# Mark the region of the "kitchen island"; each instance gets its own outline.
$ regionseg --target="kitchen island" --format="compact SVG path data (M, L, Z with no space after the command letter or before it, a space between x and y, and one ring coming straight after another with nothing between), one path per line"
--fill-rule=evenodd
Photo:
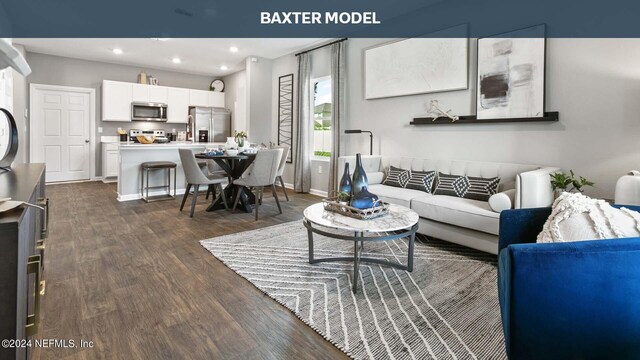
M163 144L144 144L128 142L118 143L119 151L119 160L117 190L119 201L123 201L136 200L141 198L141 174L140 167L143 162L154 161L169 161L177 163L176 174L176 181L177 195L185 194L186 182L182 165L179 154L178 149L183 148L188 148L192 150L194 154L200 152L204 151L204 149L221 145L221 143L208 143L174 142ZM149 186L157 186L164 185L167 179L166 171L153 171L149 173ZM148 191L150 196L167 194L164 189L156 189ZM173 182L173 173L171 179Z

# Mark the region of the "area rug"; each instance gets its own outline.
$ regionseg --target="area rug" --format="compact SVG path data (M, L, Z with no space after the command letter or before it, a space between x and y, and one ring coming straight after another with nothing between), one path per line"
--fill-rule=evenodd
M360 267L358 293L352 293L352 263L330 263L308 264L307 231L300 220L266 228L203 240L201 244L224 264L291 311L300 319L349 356L356 359L506 359L500 319L496 285L496 256L444 242L419 237L415 247L414 269L412 273L377 265L363 263ZM406 262L407 240L366 243L363 256ZM353 243L314 235L316 256L352 256Z

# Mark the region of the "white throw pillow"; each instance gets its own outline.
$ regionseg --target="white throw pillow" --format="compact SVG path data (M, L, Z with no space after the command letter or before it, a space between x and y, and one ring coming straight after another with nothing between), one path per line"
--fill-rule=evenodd
M511 209L515 195L515 189L511 189L501 192L497 193L491 196L488 201L491 209L495 212L500 212L504 210Z
M640 214L625 208L618 209L613 207L603 200L593 199L579 193L564 193L554 201L551 214L544 225L542 232L538 235L537 242L542 243L605 239L632 237L640 237Z

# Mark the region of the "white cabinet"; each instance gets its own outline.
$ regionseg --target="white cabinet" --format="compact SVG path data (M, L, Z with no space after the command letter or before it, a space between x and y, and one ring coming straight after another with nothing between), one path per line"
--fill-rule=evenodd
M153 85L155 86L146 86L148 87L149 97L149 102L155 103L159 103L168 104L168 88L163 86L157 86Z
M224 108L225 106L225 98L224 93L220 92L216 92L210 91L208 93L208 106L213 107L217 107Z
M118 176L119 164L119 148L117 144L109 143L102 143L102 172L103 182L108 182L116 180Z
M202 106L204 107L209 106L209 91L197 90L191 89L190 92L190 106Z
M167 103L168 107L168 123L187 123L188 109L189 105L189 90L180 88L168 88L168 99Z
M132 84L132 102L137 102L148 103L149 101L149 87L148 85L140 84Z
M104 80L102 87L102 121L131 121L132 84L130 83Z
M141 102L162 103L168 105L168 123L187 123L188 106L219 107L225 107L225 94L220 92L214 92L202 90L150 85L104 80L102 87L102 121L131 121L131 102Z

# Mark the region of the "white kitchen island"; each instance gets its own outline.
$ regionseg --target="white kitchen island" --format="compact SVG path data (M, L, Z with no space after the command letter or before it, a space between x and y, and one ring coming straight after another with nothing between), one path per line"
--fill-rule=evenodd
M141 172L140 167L143 162L152 161L169 161L177 163L176 174L176 181L177 195L183 195L186 187L186 182L182 165L179 155L178 149L183 148L189 148L195 153L205 151L203 149L221 145L217 143L172 142L164 144L119 143L119 166L117 187L118 199L120 201L136 200L141 198ZM158 186L166 184L167 179L166 170L158 170L149 172L149 186ZM162 195L167 193L164 189L153 189L149 191L149 195ZM173 174L171 174L171 181L173 182ZM173 191L173 184L170 189Z

